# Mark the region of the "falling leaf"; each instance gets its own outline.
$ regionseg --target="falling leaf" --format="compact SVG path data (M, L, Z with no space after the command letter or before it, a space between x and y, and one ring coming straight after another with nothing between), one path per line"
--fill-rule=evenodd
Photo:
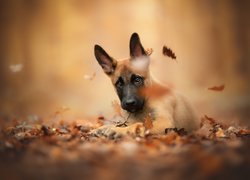
M15 73L19 72L23 69L23 65L21 64L12 64L14 65L10 65L9 67L11 71L11 72Z
M84 74L86 75L84 75L84 79L91 81L96 77L96 72L95 72L91 75Z
M221 85L219 86L215 86L208 88L208 90L219 91L223 91L225 87L225 85Z
M143 125L145 126L146 130L148 129L152 129L153 127L152 116L150 112L145 118Z
M163 48L163 50L162 51L164 56L167 56L173 59L176 59L176 56L174 52L169 48L164 45Z
M140 92L142 96L144 96L153 98L157 99L155 98L159 98L169 93L170 93L170 89L169 88L158 84L153 84L155 85L152 85L148 87L146 87L142 89L141 90Z
M147 48L146 51L147 56L149 56L153 53L153 49L151 48Z

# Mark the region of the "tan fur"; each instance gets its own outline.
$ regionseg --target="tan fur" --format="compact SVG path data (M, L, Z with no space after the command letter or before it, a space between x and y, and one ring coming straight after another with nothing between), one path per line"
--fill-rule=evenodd
M138 132L143 134L145 131L145 126L142 125L145 119L150 113L153 124L153 127L149 131L154 134L159 134L164 133L166 128L185 128L185 130L190 131L196 130L199 126L199 122L194 112L192 107L186 98L181 95L170 88L166 87L152 79L149 69L143 71L139 71L135 69L131 66L131 60L129 59L118 61L114 60L117 64L115 72L109 76L114 85L120 75L124 77L128 76L129 78L129 73L133 73L145 77L144 83L146 87L148 87L156 85L162 88L168 88L170 91L163 96L158 98L148 98L146 102L142 111L138 113L129 113L124 110L123 115L124 121L128 120L129 127L115 127L114 125L101 127L103 135L109 136L113 134L119 135L130 134L137 134Z
M194 112L192 107L186 98L172 89L155 80L151 75L149 69L150 59L149 55L153 52L152 48L145 51L140 41L139 35L137 33L133 33L130 39L130 58L128 59L118 61L108 55L99 45L95 45L95 55L98 62L105 72L110 78L114 86L120 77L126 82L130 82L132 74L143 77L143 86L138 86L135 96L143 97L143 101L142 108L132 113L124 110L121 116L122 121L129 123L127 127L117 127L114 125L109 125L103 126L94 131L93 133L106 136L122 135L127 134L144 134L146 130L154 134L164 133L166 128L184 128L188 131L192 131L198 129L199 125L199 121ZM145 124L146 119L150 125Z

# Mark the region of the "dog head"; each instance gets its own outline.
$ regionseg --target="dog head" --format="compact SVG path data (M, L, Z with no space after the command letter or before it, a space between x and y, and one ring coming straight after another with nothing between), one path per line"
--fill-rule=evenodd
M112 57L99 45L95 45L94 51L96 59L104 71L110 78L114 86L120 100L122 108L127 111L131 113L135 113L141 111L144 106L146 98L139 92L144 88L150 84L149 68L149 64L150 60L149 57L144 49L142 45L139 37L137 33L133 33L130 39L130 58L123 60L117 60Z

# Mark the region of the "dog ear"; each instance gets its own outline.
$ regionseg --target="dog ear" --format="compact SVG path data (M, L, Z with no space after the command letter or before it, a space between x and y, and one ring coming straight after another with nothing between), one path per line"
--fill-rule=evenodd
M139 35L137 33L133 33L130 39L130 56L133 58L144 56L146 56L147 55L140 41Z
M113 73L115 70L117 63L113 58L109 56L101 46L97 45L95 45L94 49L94 53L97 60L100 65L106 74L109 75L113 74Z

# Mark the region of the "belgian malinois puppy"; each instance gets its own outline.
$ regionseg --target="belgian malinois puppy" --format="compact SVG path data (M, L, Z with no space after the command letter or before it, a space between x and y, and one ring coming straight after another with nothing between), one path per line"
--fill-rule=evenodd
M118 95L123 112L124 121L128 121L128 127L117 127L114 125L109 125L103 126L93 132L99 135L104 135L109 137L114 135L133 134L140 132L145 132L145 127L143 123L148 117L152 123L149 132L159 134L164 133L166 128L185 128L185 130L190 131L197 129L199 126L198 120L189 102L182 96L171 89L154 80L150 74L149 67L150 59L149 54L143 47L137 33L133 33L130 40L130 58L123 60L117 60L112 57L99 45L95 45L94 52L96 58L99 64L111 80ZM157 93L160 93L158 97Z

